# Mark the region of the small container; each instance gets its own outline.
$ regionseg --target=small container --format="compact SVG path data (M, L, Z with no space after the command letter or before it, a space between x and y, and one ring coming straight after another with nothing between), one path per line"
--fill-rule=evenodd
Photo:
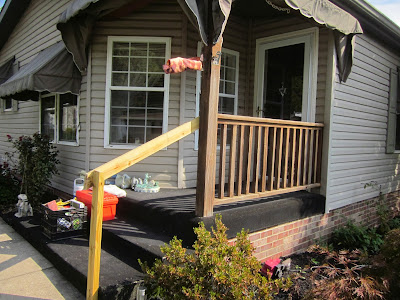
M75 197L76 196L76 192L84 189L84 179L80 178L78 178L74 180L73 196Z
M118 199L115 195L105 192L104 191L103 206L103 221L112 220L115 218L116 212L116 204L118 203ZM93 190L80 190L82 191L77 191L77 195L76 196L78 201L83 202L87 207L88 211L88 215L89 217L91 213L92 197Z

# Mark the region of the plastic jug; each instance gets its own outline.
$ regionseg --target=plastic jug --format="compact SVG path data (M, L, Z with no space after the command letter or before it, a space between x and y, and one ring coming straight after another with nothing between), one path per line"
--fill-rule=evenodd
M78 191L79 189L79 191L84 189L84 179L80 178L78 178L74 180L73 196L75 197L76 195L76 191Z

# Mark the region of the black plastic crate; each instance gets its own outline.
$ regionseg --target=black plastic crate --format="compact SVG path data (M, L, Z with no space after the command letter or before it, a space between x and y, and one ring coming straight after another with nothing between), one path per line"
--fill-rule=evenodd
M83 236L86 232L87 226L87 207L81 208L73 208L73 207L55 211L50 210L47 206L43 204L42 206L41 227L42 225L43 234L47 237L52 240L58 240L67 238Z

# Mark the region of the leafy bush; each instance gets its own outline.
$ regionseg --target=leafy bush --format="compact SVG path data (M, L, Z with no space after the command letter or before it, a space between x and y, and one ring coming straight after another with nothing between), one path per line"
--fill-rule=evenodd
M272 295L278 292L280 288L286 288L290 286L290 280L273 280L264 277L259 273L260 263L252 256L253 248L250 243L247 233L243 231L237 235L236 245L229 245L226 233L227 229L221 220L221 216L216 216L216 229L212 228L212 232L207 231L202 222L199 227L194 229L198 239L193 246L195 251L188 254L186 249L182 247L182 242L175 237L169 244L161 248L165 256L165 262L157 260L151 268L139 261L143 270L147 275L145 279L145 285L150 294L166 299L272 299Z
M5 210L9 209L17 203L17 197L19 193L19 182L14 176L9 168L8 163L4 162L3 164L0 164L0 209Z
M397 299L400 294L400 229L395 229L388 232L385 237L384 242L381 249L381 255L386 263L384 268L385 276L388 280L390 285L390 294L387 299Z
M374 254L378 252L383 242L382 235L378 234L374 228L368 228L364 226L354 224L351 220L346 225L335 230L332 235L331 240L332 246L337 250L347 249L351 250L360 249L369 253Z
M17 139L13 139L11 136L7 135L9 143L11 142L15 150L10 153L6 153L7 157L13 165L13 171L17 173L22 177L21 188L21 192L26 194L31 204L35 206L39 205L46 190L46 185L50 184L51 175L58 174L56 166L59 162L57 158L58 152L47 136L36 133L32 137L28 136L21 136Z

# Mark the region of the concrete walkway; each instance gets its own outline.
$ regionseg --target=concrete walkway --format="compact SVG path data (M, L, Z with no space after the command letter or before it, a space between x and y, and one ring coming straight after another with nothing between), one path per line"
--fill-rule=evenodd
M55 269L53 265L8 225L0 218L0 300L7 299L50 299L54 300L63 299L84 299L85 297L81 294Z

